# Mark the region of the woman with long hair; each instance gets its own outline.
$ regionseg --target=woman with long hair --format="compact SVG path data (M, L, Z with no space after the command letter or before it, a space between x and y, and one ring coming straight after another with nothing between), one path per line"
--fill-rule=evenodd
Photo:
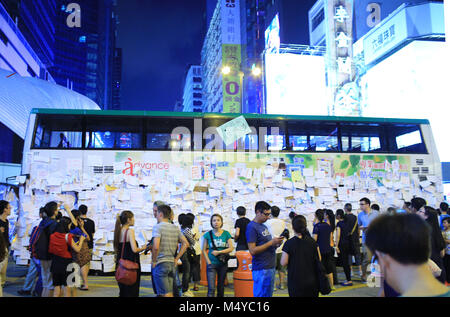
M307 225L306 218L301 215L296 215L292 221L292 225L295 235L290 239L286 241L283 247L281 260L280 261L281 264L287 266L288 276L288 292L290 297L319 297L319 283L316 272L316 261L320 261L320 253L318 245L311 237L307 229Z
M332 226L325 221L325 210L321 209L317 209L315 213L315 218L314 222L313 235L314 240L316 241L319 247L322 262L325 268L328 279L329 279L331 288L333 289L334 282L333 277L333 255L334 257L332 246Z
M431 254L430 259L437 264L440 269L442 270L441 274L437 279L443 283L445 283L445 278L446 274L443 259L445 255L445 251L446 245L442 235L438 219L438 214L436 210L428 206L423 207L418 210L418 215L423 219L430 225L431 229Z
M351 269L349 261L350 249L350 235L349 237L350 230L346 216L342 209L338 209L336 212L336 218L338 222L336 226L336 249L339 256L341 260L342 266L347 280L343 283L340 284L344 286L349 286L353 285L351 278Z
M135 283L130 286L118 283L119 289L119 297L139 297L140 279L141 274L140 265L140 258L139 253L146 250L146 247L139 248L135 238L135 231L129 227L134 227L134 214L130 211L124 211L119 215L117 216L116 221L114 235L114 241L113 243L116 254L116 267L118 267L119 260L122 258L139 264L139 268L137 274L137 279Z
M75 267L75 274L79 274L79 267L73 263L73 255L80 251L82 245L85 238L82 235L76 243L74 236L70 231L73 225L70 218L63 216L60 221L55 232L50 235L49 246L49 252L53 255L50 270L52 274L52 278L54 289L53 297L59 297L61 294L61 288L64 287L64 297L76 297L76 288L78 285L69 280L70 273Z

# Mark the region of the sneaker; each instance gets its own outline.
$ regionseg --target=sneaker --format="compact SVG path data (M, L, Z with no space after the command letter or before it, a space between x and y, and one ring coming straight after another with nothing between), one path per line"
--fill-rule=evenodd
M29 296L31 295L31 291L20 290L16 292L18 293L18 294L22 296Z
M183 297L195 297L193 293L192 292L188 290L189 291L184 292L182 296Z
M352 286L353 284L351 281L349 282L342 282L341 285L344 286Z

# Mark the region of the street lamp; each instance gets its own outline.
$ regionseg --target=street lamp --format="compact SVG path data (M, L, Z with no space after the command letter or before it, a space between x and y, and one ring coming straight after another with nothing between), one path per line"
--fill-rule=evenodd
M262 72L261 68L257 66L254 64L252 65L252 69L251 71L253 76L258 77L260 77L262 73Z
M222 74L227 75L229 75L231 72L231 68L228 66L223 66L222 70Z

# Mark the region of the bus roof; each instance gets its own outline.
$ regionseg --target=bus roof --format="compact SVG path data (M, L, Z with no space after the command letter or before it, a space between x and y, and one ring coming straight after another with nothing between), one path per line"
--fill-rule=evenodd
M114 116L127 116L150 117L183 117L206 118L204 119L212 118L216 119L221 118L228 119L232 119L242 115L247 119L261 119L284 120L301 120L324 121L345 121L352 122L397 123L430 124L428 119L412 119L390 118L362 117L330 116L293 115L269 114L255 114L251 113L247 114L229 113L210 113L188 112L153 111L114 110L87 110L65 109L33 108L30 114L52 114L75 115L91 115Z

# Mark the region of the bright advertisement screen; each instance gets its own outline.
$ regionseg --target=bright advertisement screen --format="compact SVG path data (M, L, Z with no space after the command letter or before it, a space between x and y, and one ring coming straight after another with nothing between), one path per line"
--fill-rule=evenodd
M367 95L366 106L363 110L363 116L371 117L429 119L438 151L440 161L450 161L450 149L448 142L450 111L450 90L448 84L448 74L444 65L449 57L444 42L426 41L414 41L370 69L362 79L363 86L367 87ZM417 135L407 135L397 141L406 145L416 141Z
M267 114L273 114L296 115L327 115L325 72L325 62L324 57L320 56L301 55L293 54L266 54L265 60L266 90L266 94Z

